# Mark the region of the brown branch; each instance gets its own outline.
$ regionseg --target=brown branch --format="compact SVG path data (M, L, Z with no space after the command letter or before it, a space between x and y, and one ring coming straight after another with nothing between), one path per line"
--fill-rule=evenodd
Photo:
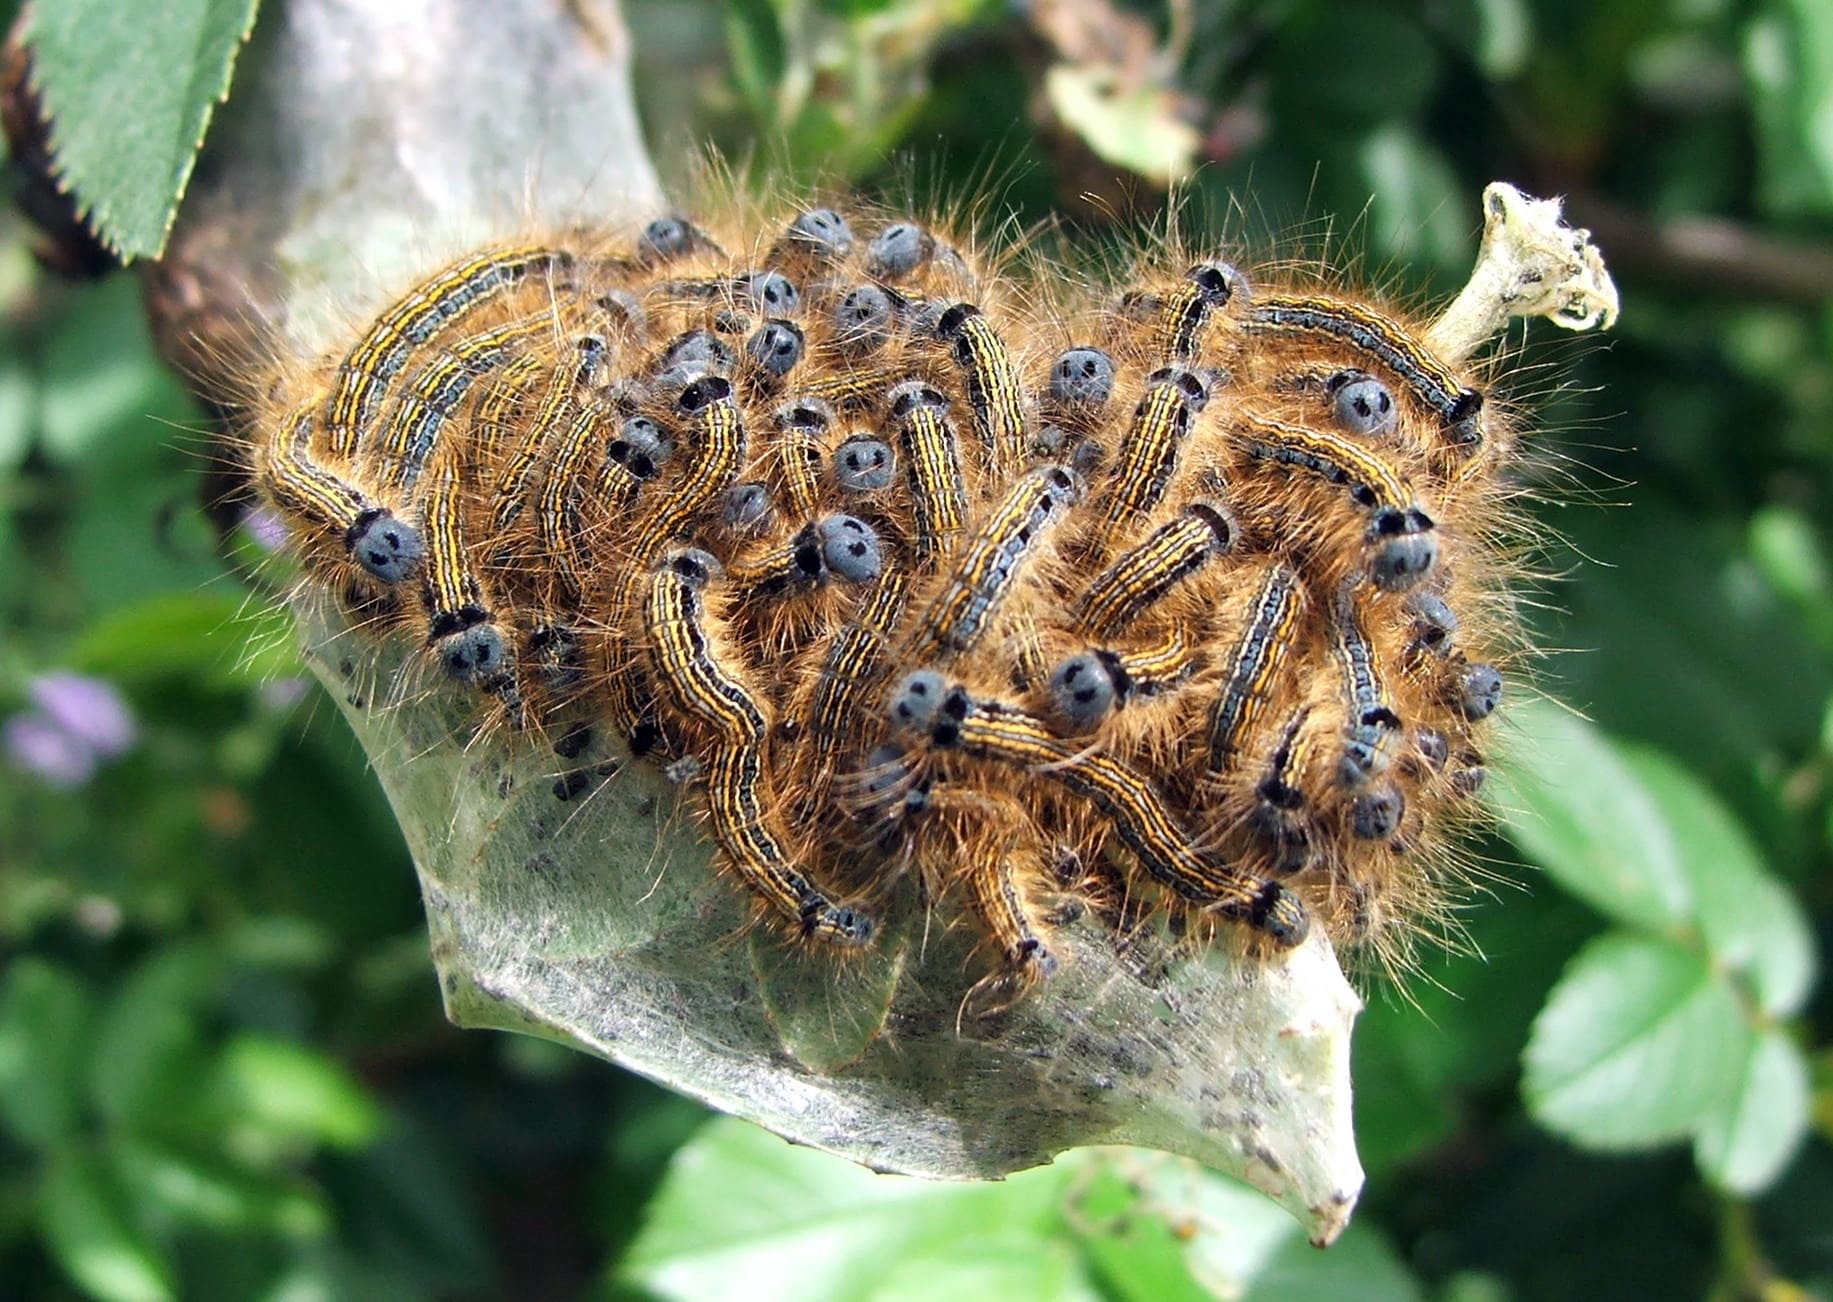
M1566 208L1574 224L1590 228L1597 244L1609 253L1612 268L1628 278L1638 276L1717 297L1754 298L1817 306L1833 298L1833 246L1775 237L1728 219L1698 216L1657 219L1594 193L1569 194Z

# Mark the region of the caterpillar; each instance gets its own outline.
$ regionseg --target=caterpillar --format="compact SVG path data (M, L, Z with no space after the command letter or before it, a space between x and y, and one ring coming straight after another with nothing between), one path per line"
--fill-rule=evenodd
M922 221L817 207L747 226L664 217L637 231L585 232L486 249L409 286L316 375L267 385L246 445L256 492L291 524L303 580L334 599L398 586L423 598L364 608L365 636L417 635L427 662L514 746L589 725L685 775L721 863L767 925L835 960L875 943L899 873L917 864L927 903L978 929L985 969L963 975L963 1007L1003 1008L1074 960L1035 901L1065 894L1047 865L1069 862L1215 942L1275 954L1320 931L1338 945L1399 949L1452 883L1441 848L1467 818L1519 633L1500 618L1511 561L1500 549L1518 416L1471 340L1434 340L1431 321L1281 265L1158 249L1112 289L959 251L972 245Z

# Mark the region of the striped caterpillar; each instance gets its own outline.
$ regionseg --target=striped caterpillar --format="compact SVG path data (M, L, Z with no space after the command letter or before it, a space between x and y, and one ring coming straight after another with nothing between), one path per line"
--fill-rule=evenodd
M306 582L353 606L373 633L411 635L508 747L591 729L697 780L696 806L723 865L772 926L837 958L873 945L903 866L918 864L929 907L971 921L988 944L962 1004L994 1008L1026 996L1065 962L1049 918L1068 895L1119 918L1161 908L1188 929L1272 954L1320 929L1337 944L1397 951L1443 893L1518 632L1496 618L1509 561L1497 551L1517 430L1468 340L1360 295L1211 258L1156 256L1119 289L1055 288L1047 308L1028 303L1011 268L984 264L931 226L812 207L771 222L715 229L670 216L638 230L502 245L466 257L407 290L321 370L271 384L248 447L258 493L288 523Z

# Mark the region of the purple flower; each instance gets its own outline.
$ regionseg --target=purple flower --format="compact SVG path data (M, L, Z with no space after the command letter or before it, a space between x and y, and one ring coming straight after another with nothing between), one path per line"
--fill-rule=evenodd
M290 709L306 696L309 686L308 681L302 677L292 676L272 680L262 684L258 693L259 702L269 710L277 713Z
M287 524L275 511L265 506L256 506L247 511L242 520L242 526L257 545L269 552L279 551L289 541L290 533Z
M37 677L30 686L30 696L37 709L52 722L105 758L117 756L132 747L136 732L134 720L126 704L113 686L105 681L67 672L54 672Z
M16 767L36 775L50 785L65 788L79 787L89 780L98 764L95 751L41 714L29 713L8 718L0 732L8 759Z
M133 745L137 732L131 712L115 688L105 681L67 672L57 672L36 677L27 689L33 708L7 720L0 730L0 745L11 763L55 786L70 788L87 783L101 760L122 754Z

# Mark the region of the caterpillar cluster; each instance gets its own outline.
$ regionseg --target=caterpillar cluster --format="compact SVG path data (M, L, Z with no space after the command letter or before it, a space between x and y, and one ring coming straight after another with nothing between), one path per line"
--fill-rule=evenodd
M1431 906L1449 832L1484 776L1481 731L1499 699L1509 636L1495 502L1513 442L1502 412L1395 312L1359 297L1205 258L1145 269L1119 294L1031 277L1027 291L922 224L811 208L764 232L712 233L670 216L623 240L584 236L482 251L425 279L377 317L340 360L272 383L248 448L259 495L287 521L306 577L379 633L409 629L436 675L460 682L508 745L550 742L565 756L603 729L690 781L721 862L791 936L842 952L872 944L892 876L917 871L933 907L976 920L995 956L980 985L1018 998L1059 964L1052 911L1080 899L1119 922L1143 905L1271 949L1298 945L1319 924L1339 943L1369 939Z

